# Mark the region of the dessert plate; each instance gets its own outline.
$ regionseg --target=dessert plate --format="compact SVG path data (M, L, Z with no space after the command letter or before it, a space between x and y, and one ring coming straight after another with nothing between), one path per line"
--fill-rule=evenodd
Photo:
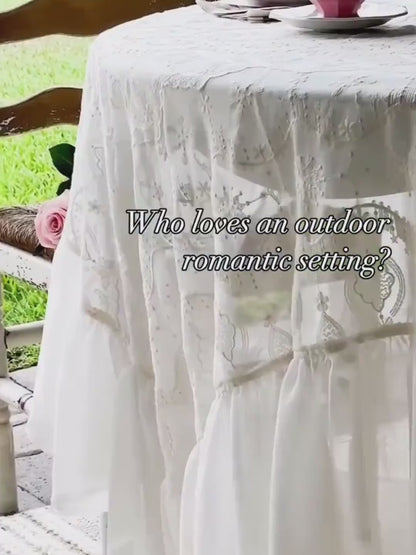
M310 5L309 0L241 0L241 5L239 1L238 3L240 7L259 8L273 8L290 7ZM230 0L230 4L234 2Z
M276 7L270 8L252 8L235 5L227 4L221 1L216 1L196 0L196 3L201 9L209 14L222 18L245 20L255 22L274 22L268 16L271 9L276 9Z
M204 11L212 15L223 18L244 20L252 22L258 22L271 23L276 22L276 19L269 19L269 13L273 10L278 11L284 9L290 8L294 6L309 4L309 0L283 0L279 5L280 0L241 0L241 5L239 0L195 0L196 4ZM287 4L288 2L293 2L289 7ZM267 3L274 5L266 7ZM247 5L251 2L251 6Z
M282 21L300 29L307 29L319 32L348 31L358 30L383 25L392 19L406 15L408 12L404 6L397 6L386 4L378 4L366 3L359 9L357 17L343 18L324 18L317 10L314 6L305 6L272 11L268 14L270 18Z
M273 9L297 7L299 6L310 5L310 0L196 0L196 3L206 11L227 10L231 10L253 8L263 8L269 11Z

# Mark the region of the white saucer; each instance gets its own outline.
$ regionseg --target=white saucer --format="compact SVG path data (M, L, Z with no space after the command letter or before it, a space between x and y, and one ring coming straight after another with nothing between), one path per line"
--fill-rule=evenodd
M279 20L301 29L307 29L321 32L344 31L357 30L382 25L394 18L406 15L408 12L406 8L402 6L393 6L386 4L378 4L366 3L358 10L358 17L344 18L325 18L318 12L314 6L304 6L282 10L270 11L269 18Z

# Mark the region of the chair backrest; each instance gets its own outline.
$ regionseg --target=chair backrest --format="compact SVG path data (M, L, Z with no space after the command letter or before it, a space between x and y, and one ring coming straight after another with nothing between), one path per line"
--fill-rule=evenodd
M32 39L54 34L63 34L75 36L92 36L121 23L148 15L152 13L191 4L195 0L34 0L15 9L0 13L0 43ZM0 136L8 136L61 124L77 124L79 119L82 89L61 87L46 90L20 103L0 108Z

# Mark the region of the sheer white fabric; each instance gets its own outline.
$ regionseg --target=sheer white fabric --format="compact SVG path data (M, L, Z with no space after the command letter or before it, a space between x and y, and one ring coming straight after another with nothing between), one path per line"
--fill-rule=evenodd
M83 100L68 221L55 258L30 431L37 442L53 456L53 505L63 511L109 510L109 551L110 555L410 555L416 553L412 450L414 387L414 349L408 332L414 319L414 261L413 246L416 104L414 17L375 32L340 38L299 33L281 24L257 25L215 19L193 7L155 15L105 32L92 46ZM181 271L184 254L262 254L277 247L294 256L326 252L377 253L381 245L391 246L392 256L371 280L363 280L354 272L270 271L236 272ZM189 232L197 207L212 217L288 218L291 230L296 218L342 214L346 207L361 217L390 217L392 222L381 235L260 235L255 233L195 235ZM156 209L164 207L169 217L183 217L187 228L182 234L128 234L127 208Z

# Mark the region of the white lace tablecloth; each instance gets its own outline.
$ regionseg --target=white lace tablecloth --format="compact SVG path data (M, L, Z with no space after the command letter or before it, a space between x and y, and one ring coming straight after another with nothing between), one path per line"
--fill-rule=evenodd
M309 34L278 23L266 25L219 19L192 7L154 15L107 31L96 39L90 54L76 153L70 209L64 235L56 253L30 431L42 447L53 454L53 505L65 512L109 511L109 554L116 555L413 555L415 528L412 441L414 361L413 340L409 337L414 311L413 225L416 217L416 18L412 15L378 29L348 36ZM181 270L185 254L260 254L280 248L295 257L327 252L376 253L382 244L392 248L391 257L372 279L361 279L355 271L210 271ZM389 217L391 222L382 234L331 235L294 234L295 219L342 214L347 207L359 217ZM251 230L246 234L192 234L189 229L197 208L203 208L207 217L250 217L253 225L263 217L288 218L288 234L260 235ZM163 209L186 222L184 233L129 233L126 209Z

